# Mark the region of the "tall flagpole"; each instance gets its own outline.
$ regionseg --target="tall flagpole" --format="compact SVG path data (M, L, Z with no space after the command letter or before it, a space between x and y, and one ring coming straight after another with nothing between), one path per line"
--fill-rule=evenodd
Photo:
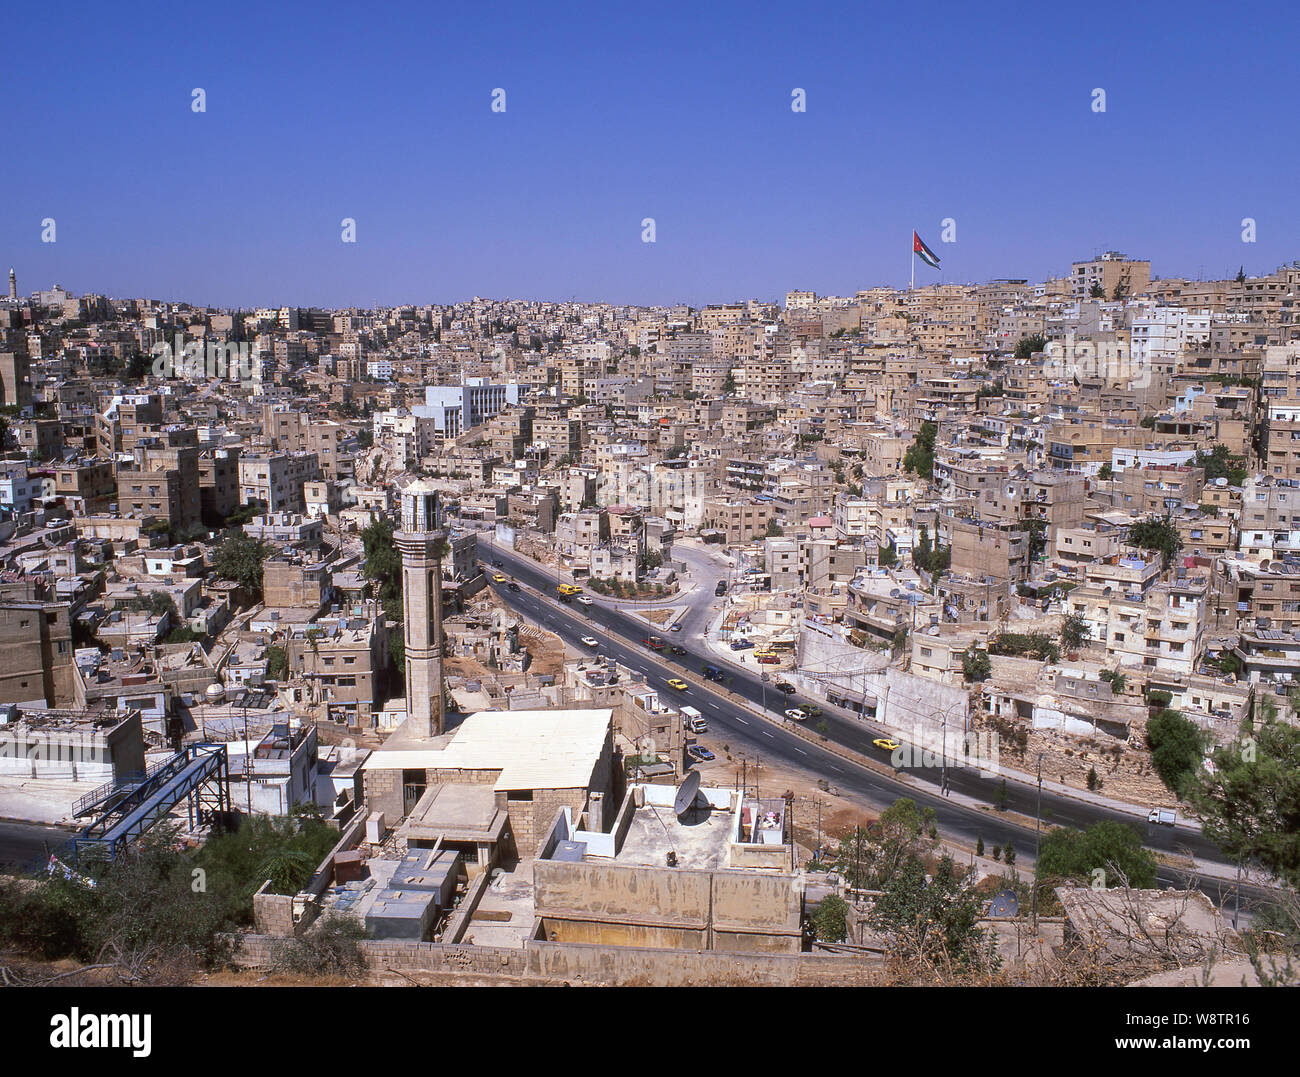
M911 276L909 288L909 291L914 290L915 260L915 233L912 246L911 267Z

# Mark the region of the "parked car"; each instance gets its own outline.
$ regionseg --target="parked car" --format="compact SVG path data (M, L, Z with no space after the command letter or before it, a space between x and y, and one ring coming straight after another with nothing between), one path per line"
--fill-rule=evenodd
M688 749L689 754L701 761L712 761L717 757L708 749L696 744L692 744Z
M814 718L820 716L822 712L820 707L810 704L800 704L798 709L802 711L807 718Z
M682 656L687 653L686 648L679 645L672 645L670 648L670 653L676 656Z
M520 586L514 582L510 582L508 585L508 590L512 592L520 592Z
M747 649L753 646L751 642L743 638L732 639L730 646L731 650L736 651Z
M719 581L715 588L715 596L724 596L727 590L727 585L725 581Z
M678 632L682 631L682 626L680 622L676 622L669 627L669 631L674 632Z
M788 682L782 681L777 681L774 687L779 691L789 694L793 694L796 690L794 686Z
M577 596L576 600L580 605L587 606L591 606L593 603L591 598L585 594Z

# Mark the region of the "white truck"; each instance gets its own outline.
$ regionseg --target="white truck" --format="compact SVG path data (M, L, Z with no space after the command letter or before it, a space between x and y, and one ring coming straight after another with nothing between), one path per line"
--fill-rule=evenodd
M1155 808L1150 811L1148 817L1148 823L1164 825L1172 827L1176 822L1176 813L1174 810L1159 808Z
M684 706L680 708L684 728L690 732L699 734L708 732L707 725L700 711L694 707Z

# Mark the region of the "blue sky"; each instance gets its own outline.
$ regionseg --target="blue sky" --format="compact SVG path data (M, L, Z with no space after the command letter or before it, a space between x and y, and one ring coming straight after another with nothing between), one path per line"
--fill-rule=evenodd
M702 303L781 295L793 287L840 295L877 284L906 285L913 226L943 260L941 275L918 265L917 283L1063 275L1072 260L1111 248L1149 259L1159 276L1263 273L1300 256L1294 68L1298 17L1287 6L1206 4L902 5L345 4L97 5L72 3L58 20L27 4L8 12L0 94L9 107L0 170L0 270L16 265L22 294L57 282L70 289L230 306L448 302L472 296ZM957 243L940 243L940 220L956 219ZM1241 243L1241 218L1257 220L1257 243ZM357 220L357 243L340 242L342 218ZM190 111L192 88L207 90L207 113ZM44 217L56 219L57 243L39 241ZM657 242L641 243L642 218L655 218ZM790 111L793 88L807 91L807 112ZM493 88L506 89L506 113L490 111ZM1091 111L1093 88L1106 89L1107 112Z

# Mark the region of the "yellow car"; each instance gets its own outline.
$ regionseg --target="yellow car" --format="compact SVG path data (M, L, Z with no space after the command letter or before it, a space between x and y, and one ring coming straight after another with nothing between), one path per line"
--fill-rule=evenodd
M507 578L504 574L500 573L495 573L493 576L493 582L498 583L498 584L507 582Z
M581 588L577 586L569 584L562 584L557 586L558 593L568 596L572 596L581 593Z
M899 743L891 739L877 738L872 741L873 745L877 748L891 753L899 748Z
M687 690L689 686L687 682L679 678L673 678L667 682L670 687L681 692Z

